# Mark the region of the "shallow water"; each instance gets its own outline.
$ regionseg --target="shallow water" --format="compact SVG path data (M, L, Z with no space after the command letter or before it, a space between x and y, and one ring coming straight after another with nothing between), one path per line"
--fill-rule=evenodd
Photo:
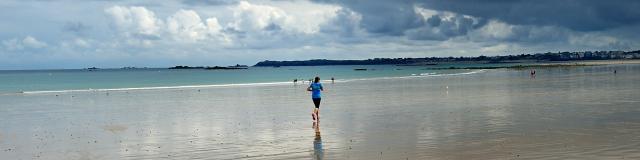
M529 78L529 70L487 70L479 73L441 76L393 78L348 81L333 84L325 83L320 115L320 123L315 129L310 114L313 105L303 85L230 86L220 87L122 91L109 91L6 95L0 96L0 155L1 159L320 159L561 159L640 159L640 103L640 65L610 65L604 66L538 69L536 79ZM615 76L613 70L619 71Z
M105 90L156 89L161 88L190 88L231 85L246 85L282 83L290 83L295 79L303 81L319 75L329 79L333 76L340 81L368 78L397 77L403 77L415 75L438 75L462 73L469 72L465 70L440 70L431 68L438 67L500 66L521 65L517 64L446 64L430 66L411 66L375 65L359 66L355 65L335 66L302 66L280 67L251 67L247 69L233 70L176 69L151 68L147 69L109 69L89 70L77 69L55 70L20 70L10 71L0 70L0 94L59 92ZM354 68L365 68L367 71L355 71Z

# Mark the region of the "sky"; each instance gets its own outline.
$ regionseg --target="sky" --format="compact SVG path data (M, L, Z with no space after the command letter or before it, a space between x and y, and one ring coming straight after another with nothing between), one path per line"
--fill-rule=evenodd
M97 67L101 68L138 67L166 67L178 65L205 66L245 64L251 65L264 60L351 59L410 57L426 57L498 55L568 51L609 50L639 50L640 44L640 1L632 0L408 0L313 0L309 1L277 0L238 1L234 0L138 0L134 1L118 0L1 0L0 5L0 69L57 69Z

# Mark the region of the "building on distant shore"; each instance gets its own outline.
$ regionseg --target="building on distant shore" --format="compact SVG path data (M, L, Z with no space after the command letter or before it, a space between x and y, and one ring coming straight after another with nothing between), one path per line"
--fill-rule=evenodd
M620 59L640 59L640 50L634 51L593 51L571 52L561 52L553 53L549 52L545 53L525 54L516 55L494 56L489 57L484 55L476 57L435 57L413 58L377 58L362 60L335 60L319 59L295 61L274 61L266 60L258 63L254 66L270 66L274 67L285 66L308 66L331 65L426 65L447 62L477 62L498 63L520 61L558 61L581 60L597 60Z

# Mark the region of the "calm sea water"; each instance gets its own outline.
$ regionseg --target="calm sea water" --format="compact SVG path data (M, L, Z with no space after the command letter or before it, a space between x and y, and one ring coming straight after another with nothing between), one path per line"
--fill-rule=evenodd
M424 66L401 66L385 65L363 66L324 66L302 67L252 67L246 70L213 70L191 69L181 70L159 69L122 69L76 70L32 70L10 71L0 71L0 94L24 92L33 92L50 91L59 92L72 90L109 89L121 89L163 87L190 87L206 85L246 84L265 83L289 83L294 79L307 80L316 76L321 76L325 81L333 77L340 81L366 78L387 77L420 76L466 73L471 70L433 70L434 66L440 68L445 67L488 66L505 65L509 64L452 64L450 65ZM354 68L367 68L367 71L355 71Z

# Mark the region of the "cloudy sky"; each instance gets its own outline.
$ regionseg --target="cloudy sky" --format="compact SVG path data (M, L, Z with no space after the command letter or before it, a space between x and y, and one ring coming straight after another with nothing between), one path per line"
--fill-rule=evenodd
M175 1L139 0L135 1L113 0L1 0L0 5L0 69L81 68L92 67L118 67L129 66L164 67L176 65L229 65L238 63L251 65L263 60L301 60L321 58L332 59L362 59L378 57L414 57L499 55L544 52L598 50L636 50L640 48L640 1L630 0L484 0L322 0L303 1L277 0L242 1L230 0L189 0Z

